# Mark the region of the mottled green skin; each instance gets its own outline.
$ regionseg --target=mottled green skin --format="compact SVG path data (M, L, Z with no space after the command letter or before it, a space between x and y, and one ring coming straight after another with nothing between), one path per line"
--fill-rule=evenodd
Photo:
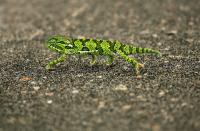
M84 55L84 54L93 56L92 57L91 65L95 64L98 55L103 55L108 57L108 62L107 64L109 65L113 63L114 55L117 54L119 55L125 60L132 65L136 72L137 74L141 66L142 68L142 64L138 63L136 59L129 57L129 55L134 54L144 54L142 53L153 54L159 56L162 54L158 51L147 48L135 47L133 47L127 44L122 44L122 43L118 41L114 41L97 39L76 39L59 36L55 36L48 39L47 44L49 49L57 52L61 54L61 56L57 59L52 61L47 64L46 69L50 69L51 68L57 64L64 61L67 55L80 54Z

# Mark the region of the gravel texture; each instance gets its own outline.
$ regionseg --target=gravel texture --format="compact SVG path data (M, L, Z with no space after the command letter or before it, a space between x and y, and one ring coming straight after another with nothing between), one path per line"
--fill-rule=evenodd
M25 0L0 0L0 131L88 131L200 131L200 14L200 0L195 0L104 0L35 0L31 1ZM141 71L141 75L135 76L130 65L119 57L116 57L114 64L111 67L104 64L105 58L99 59L97 64L91 67L89 64L90 58L82 58L78 56L71 56L54 70L48 71L44 68L47 62L57 57L57 54L48 50L44 43L47 38L52 35L63 35L73 37L102 38L107 39L116 39L136 46L147 47L159 50L165 55L161 58L157 58L153 56L136 56L145 66Z

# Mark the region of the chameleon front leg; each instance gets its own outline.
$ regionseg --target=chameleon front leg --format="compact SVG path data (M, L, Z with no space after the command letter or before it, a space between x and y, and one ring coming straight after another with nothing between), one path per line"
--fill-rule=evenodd
M55 60L52 61L47 64L45 68L48 69L50 69L54 66L62 62L64 62L64 61L66 58L66 56L72 54L77 54L75 53L79 52L73 49L67 49L69 50L65 50L64 53L63 51L60 57Z
M66 57L66 54L62 54L59 58L48 63L45 68L48 69L50 69L57 64L60 63L64 61Z
M136 59L128 57L125 53L120 50L117 50L117 53L124 59L133 66L134 70L135 70L136 74L139 74L139 69L143 67L144 67L144 65L138 62Z

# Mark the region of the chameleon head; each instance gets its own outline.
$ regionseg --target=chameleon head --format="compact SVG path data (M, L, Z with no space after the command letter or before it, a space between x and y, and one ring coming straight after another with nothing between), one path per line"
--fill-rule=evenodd
M62 53L65 52L66 48L67 49L73 48L72 41L70 38L59 36L55 36L50 38L47 40L47 42L48 48L54 51Z

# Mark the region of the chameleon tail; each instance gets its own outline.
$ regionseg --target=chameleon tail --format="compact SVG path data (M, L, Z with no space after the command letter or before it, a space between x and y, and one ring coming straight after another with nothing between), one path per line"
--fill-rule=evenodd
M148 48L136 47L132 47L131 55L132 54L152 54L157 56L161 56L161 53L159 51Z
M131 46L128 44L122 44L118 41L117 41L115 42L114 43L114 47L113 51L121 50L123 52L127 55L134 54L153 54L157 56L161 56L161 53L159 51L148 48L136 47Z

